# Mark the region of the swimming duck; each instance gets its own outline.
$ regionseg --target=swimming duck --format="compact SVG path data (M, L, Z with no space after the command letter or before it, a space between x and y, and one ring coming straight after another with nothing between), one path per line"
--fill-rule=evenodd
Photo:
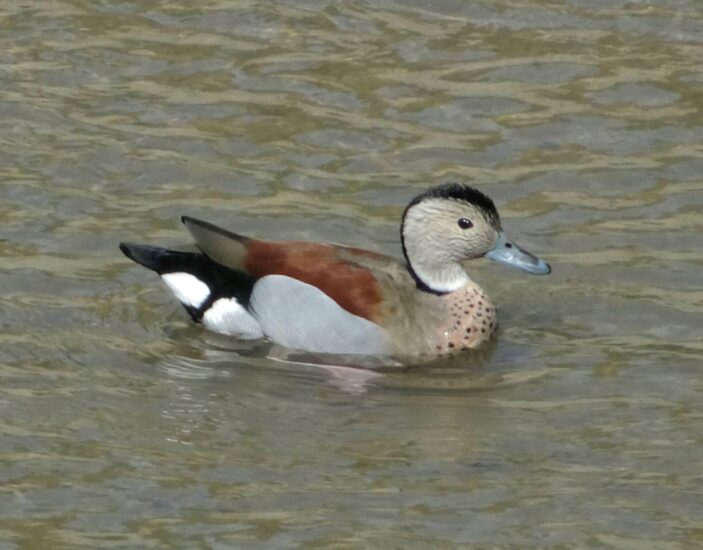
M404 262L367 250L343 246L293 241L271 242L245 237L201 220L185 216L181 219L201 251L185 252L123 242L119 247L128 258L158 273L193 319L211 330L248 339L266 338L290 348L321 353L411 356L416 355L435 356L478 347L492 336L497 326L496 309L486 293L466 274L462 262L484 257L539 275L551 273L550 265L509 241L493 201L479 190L463 184L450 183L434 187L414 198L403 211L400 234Z

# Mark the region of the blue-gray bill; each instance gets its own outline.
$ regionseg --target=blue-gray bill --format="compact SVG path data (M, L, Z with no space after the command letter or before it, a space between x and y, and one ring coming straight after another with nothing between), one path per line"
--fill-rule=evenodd
M522 270L532 274L541 275L548 274L552 271L550 265L543 260L522 249L508 239L505 233L501 232L493 249L486 253L485 257L496 261Z

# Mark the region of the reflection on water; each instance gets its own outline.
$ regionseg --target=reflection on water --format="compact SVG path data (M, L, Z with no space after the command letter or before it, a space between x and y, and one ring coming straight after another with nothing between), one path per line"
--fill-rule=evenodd
M703 479L695 457L700 455L701 269L703 122L700 95L703 15L694 0L638 2L403 2L328 4L323 2L91 3L60 0L36 8L21 3L5 5L0 46L0 224L0 374L1 444L0 547L288 547L425 547L429 546L691 548L703 543L700 519ZM493 350L426 365L375 365L361 370L313 357L292 357L265 344L232 341L194 327L154 277L126 261L115 248L120 239L178 245L188 241L177 219L186 213L264 238L327 240L398 254L398 218L407 200L429 185L451 180L473 183L495 198L510 234L553 264L549 279L526 278L480 261L471 272L498 304L502 330Z

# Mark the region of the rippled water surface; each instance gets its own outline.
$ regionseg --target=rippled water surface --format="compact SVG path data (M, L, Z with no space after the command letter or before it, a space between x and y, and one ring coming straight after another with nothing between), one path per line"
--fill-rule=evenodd
M0 13L0 548L139 547L473 548L693 548L703 544L702 386L703 327L703 8L697 0L347 2L109 1L53 0L39 3L4 1ZM496 344L482 354L375 372L286 363L277 351L220 337L193 325L153 274L127 261L116 248L120 240L176 245L190 242L177 218L188 213L261 238L338 241L398 255L398 219L407 200L431 184L452 180L471 183L493 196L514 239L553 263L553 275L537 279L477 260L471 272L498 304L502 329Z

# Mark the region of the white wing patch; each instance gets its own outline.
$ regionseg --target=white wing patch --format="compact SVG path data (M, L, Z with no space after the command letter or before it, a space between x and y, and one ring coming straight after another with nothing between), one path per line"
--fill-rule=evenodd
M174 294L177 299L184 304L196 308L200 307L210 295L210 289L206 284L191 274L183 272L175 272L161 275L161 277L164 282Z
M224 334L231 335L235 335L245 339L255 339L263 337L264 334L258 321L253 317L237 302L235 298L218 298L204 313L202 317L202 324L211 330Z
M364 318L355 315L345 310L318 288L295 279L281 275L270 275L259 279L255 285L251 296L250 307L253 315L260 324L264 334L272 340L290 348L314 352L344 354L359 354L380 355L390 352L390 347L383 330L380 326Z

